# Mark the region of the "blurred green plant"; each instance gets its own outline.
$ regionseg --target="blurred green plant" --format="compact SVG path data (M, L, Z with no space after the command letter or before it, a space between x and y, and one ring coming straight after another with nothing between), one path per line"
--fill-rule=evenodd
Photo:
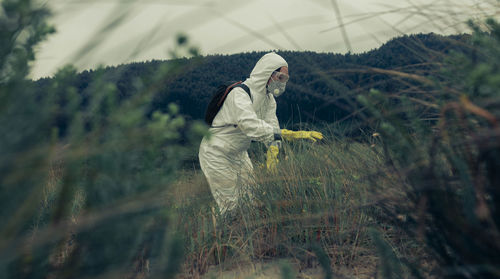
M418 82L421 94L414 96L400 95L395 103L387 94L374 90L366 95L361 95L358 99L369 111L377 131L386 165L380 168L386 175L397 178L405 194L391 198L374 188L379 195L385 197L380 204L386 222L403 229L412 237L421 241L430 253L431 257L425 264L415 259L406 259L406 266L415 269L415 264L443 278L500 278L500 252L500 130L498 124L500 113L500 25L491 19L480 25L470 22L473 32L468 51L451 53L445 60L440 71L434 71L421 76L404 76Z
M179 113L179 107L171 105L163 112L148 112L151 98L169 75L179 69L172 66L162 68L144 84L136 95L126 99L120 99L115 84L106 81L106 76L100 75L85 93L90 96L84 100L71 85L77 71L71 66L63 67L55 76L51 88L38 95L27 78L30 62L34 60L34 46L55 30L46 23L49 12L32 0L6 0L1 3L0 26L0 149L0 218L0 273L9 278L78 278L99 276L108 278L173 277L180 265L183 251L170 227L170 215L165 199L169 186L175 178L175 172L187 156L193 153L193 143L197 143L206 130L200 123L188 123Z

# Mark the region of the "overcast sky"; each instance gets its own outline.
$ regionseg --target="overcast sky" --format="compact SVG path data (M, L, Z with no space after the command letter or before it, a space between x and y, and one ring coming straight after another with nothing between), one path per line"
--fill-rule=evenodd
M202 54L226 54L257 50L270 50L277 49L343 53L350 51L357 53L375 48L393 37L405 34L433 32L443 34L469 32L464 23L467 19L480 19L490 15L498 18L500 11L499 0L286 0L73 0L46 0L53 13L51 21L58 31L39 46L37 57L32 69L32 77L36 78L53 75L59 68L67 64L73 64L80 70L94 68L100 65L116 65L128 62L170 58L169 51L173 49L176 33L188 34L191 44L198 47Z

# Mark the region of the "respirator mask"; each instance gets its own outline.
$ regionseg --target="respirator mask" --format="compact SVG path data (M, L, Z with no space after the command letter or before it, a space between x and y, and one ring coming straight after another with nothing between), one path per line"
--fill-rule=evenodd
M267 86L267 92L275 97L279 97L280 95L284 93L286 86L286 82L288 81L289 77L288 75L282 72L274 71L269 82Z

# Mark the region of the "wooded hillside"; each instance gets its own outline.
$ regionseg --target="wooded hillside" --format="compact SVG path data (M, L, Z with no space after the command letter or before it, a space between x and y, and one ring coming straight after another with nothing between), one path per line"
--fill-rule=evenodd
M285 94L277 99L278 106L277 113L281 124L291 125L301 122L313 123L328 122L357 118L360 106L355 100L358 93L375 88L387 94L419 94L413 86L415 81L384 70L402 71L424 76L433 73L439 72L439 63L443 58L443 54L452 51L468 51L468 35L443 36L430 33L399 37L389 41L377 49L361 54L344 54L286 51L278 51L288 62L291 77ZM83 108L92 91L88 86L99 78L116 85L118 98L122 100L150 87L157 92L151 103L151 111L158 110L165 111L169 103L177 103L180 107L180 113L194 119L203 119L206 105L217 86L225 82L244 80L250 73L256 62L265 52L253 52L230 55L212 55L204 57L186 58L167 61L151 61L127 64L95 70L81 72L71 83L82 98ZM182 65L181 69L158 82L153 82L153 76L172 65ZM52 78L44 78L35 82L40 93L54 86ZM64 114L59 117L59 126L64 126Z

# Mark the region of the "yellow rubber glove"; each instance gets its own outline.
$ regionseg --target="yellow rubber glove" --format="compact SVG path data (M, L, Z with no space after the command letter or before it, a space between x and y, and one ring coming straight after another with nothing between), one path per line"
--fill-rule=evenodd
M285 129L281 129L281 137L285 140L292 141L290 140L301 139L306 139L311 140L315 143L318 138L319 140L323 139L323 137L322 133L315 131L293 131Z
M279 161L277 157L279 153L279 147L274 145L270 145L268 149L266 155L266 164L267 170L272 172L276 172L277 166L277 165Z

